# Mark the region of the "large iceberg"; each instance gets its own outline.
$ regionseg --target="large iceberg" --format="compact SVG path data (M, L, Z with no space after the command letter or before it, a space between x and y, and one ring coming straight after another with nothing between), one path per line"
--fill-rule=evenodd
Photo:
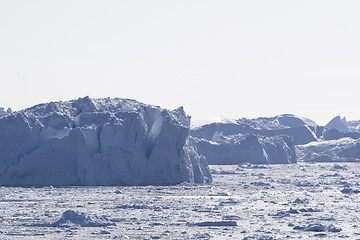
M140 103L134 100L113 98L95 99L84 97L76 100L61 102L53 102L41 104L21 111L0 115L0 185L11 186L36 186L51 185L55 186L74 185L168 185L184 182L211 183L211 177L206 161L203 156L199 155L192 139L189 135L190 117L186 115L182 107L172 111L166 110L159 107Z
M334 129L346 131L351 131L360 132L360 120L347 121L347 120L345 117L341 118L342 117L338 116L334 118L333 118L329 123L325 125L325 128L330 129Z
M353 139L359 139L360 137L360 121L347 121L345 117L341 118L340 116L336 116L338 117L333 118L329 123L325 125L323 135L323 139L326 140L334 140L349 137Z
M0 107L0 117L2 115L11 114L12 113L12 109L10 108L6 109L8 110L6 112L5 109L6 108Z
M325 141L314 142L303 145L296 146L296 152L299 160L309 162L360 162L360 139L355 140L351 138L342 138L338 139Z
M269 137L283 135L291 137L296 145L305 144L318 140L322 133L322 128L320 127L314 122L306 118L297 117L297 116L289 114L285 114L269 118L246 119L244 118L232 121L220 122L216 122L197 127L191 130L191 135L198 138L211 139L216 132L221 133L225 135L246 134L250 133L255 135L259 135Z
M195 138L195 140L199 153L205 156L209 164L239 164L247 162L257 164L276 164L280 163L284 164L289 163L296 163L295 145L290 137L286 136L277 136L269 137L257 136L253 134L240 134L224 136L220 132L213 140L209 140L201 138Z
M319 140L316 134L320 135L321 129L318 125L309 119L297 117L293 115L287 114L271 118L267 118L228 120L206 124L192 129L191 134L194 137L199 153L205 156L209 164L237 164L245 162L265 164L264 163L276 164L279 163L296 163L297 159L295 151L295 144L301 144Z
M360 121L347 121L345 117L342 118L338 115L322 128L322 134L319 141L296 146L296 151L299 161L318 162L356 162L360 161Z

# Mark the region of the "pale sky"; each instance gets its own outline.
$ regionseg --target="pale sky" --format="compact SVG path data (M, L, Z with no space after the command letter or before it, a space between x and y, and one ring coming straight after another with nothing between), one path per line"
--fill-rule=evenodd
M345 116L350 120L360 119L360 1L306 0L249 0L245 1L209 0L148 1L92 0L0 0L0 106L19 110L43 102L74 99L88 95L92 97L112 97L129 98L170 109L184 106L186 112L195 119L223 116L231 118L270 116L286 113L291 113L312 119L320 124L324 124L337 115Z

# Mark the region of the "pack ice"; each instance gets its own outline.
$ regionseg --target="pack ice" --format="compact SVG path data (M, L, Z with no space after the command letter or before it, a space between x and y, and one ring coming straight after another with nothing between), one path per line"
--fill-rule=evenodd
M206 157L209 164L236 164L245 162L256 163L296 163L297 159L295 151L295 145L308 143L313 141L317 141L318 137L321 133L321 128L315 123L308 119L289 114L285 114L269 118L227 120L207 124L193 128L191 134L194 138L197 145L198 151Z
M134 100L113 98L95 99L85 97L75 100L42 104L17 112L1 111L0 120L0 185L11 186L36 186L51 185L55 186L72 185L169 185L184 182L211 183L211 176L205 158L198 154L193 140L189 137L190 117L186 115L182 107L172 111L166 110L157 106L147 105Z

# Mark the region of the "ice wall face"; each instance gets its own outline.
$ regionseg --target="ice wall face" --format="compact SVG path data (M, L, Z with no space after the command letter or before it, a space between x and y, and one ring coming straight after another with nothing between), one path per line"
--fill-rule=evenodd
M290 163L295 163L297 162L297 158L296 154L294 141L289 137L284 135L280 135L282 136L264 137L260 138L260 142L261 141L265 151L267 158L267 163L283 164Z
M211 177L206 161L199 155L189 136L190 119L181 108L171 111L165 110L158 107L143 104L133 100L123 99L91 99L86 97L70 101L41 104L22 111L0 117L0 184L9 186L76 185L166 185L184 182L211 183Z

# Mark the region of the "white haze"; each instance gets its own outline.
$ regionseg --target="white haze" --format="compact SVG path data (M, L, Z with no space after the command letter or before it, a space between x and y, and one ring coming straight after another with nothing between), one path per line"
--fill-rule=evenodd
M223 116L231 118L269 116L285 113L291 113L312 119L320 124L324 124L337 115L345 116L349 119L360 119L358 108L360 83L360 17L360 1L309 0L301 1L153 1L99 1L89 0L35 1L15 0L11 1L0 1L0 107L10 107L17 110L43 102L73 99L81 96L130 98L172 109L182 106L195 119Z

